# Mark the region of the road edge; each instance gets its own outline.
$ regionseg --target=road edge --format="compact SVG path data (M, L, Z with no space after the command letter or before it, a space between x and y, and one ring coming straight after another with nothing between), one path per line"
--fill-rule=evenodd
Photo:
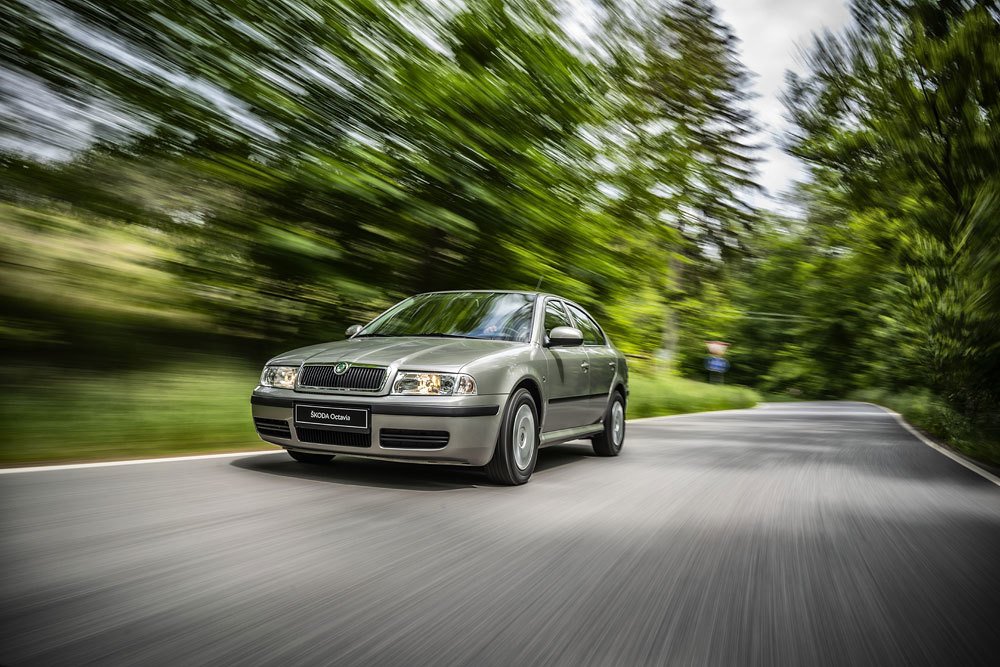
M55 471L88 468L111 467L157 463L175 462L208 459L231 458L235 457L277 453L279 449L259 450L164 457L140 459L130 459L64 464L58 464L0 468L0 475L31 472Z
M899 413L884 406L875 403L858 401L878 408L893 416L900 425L914 437L926 445L987 480L1000 487L1000 478L963 456L936 442L925 435L912 425Z

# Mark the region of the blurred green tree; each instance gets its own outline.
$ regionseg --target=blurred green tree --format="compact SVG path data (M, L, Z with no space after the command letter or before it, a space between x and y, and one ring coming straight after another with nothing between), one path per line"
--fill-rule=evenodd
M963 414L997 419L997 379L1000 375L1000 179L1000 24L994 3L963 0L945 2L868 0L853 4L856 26L841 34L818 38L810 53L806 77L789 77L788 107L798 130L789 148L809 163L815 186L807 201L810 219L821 228L827 247L839 249L839 266L865 267L880 279L874 285L863 273L842 276L848 285L870 284L860 295L879 316L868 335L855 342L869 357L867 382L925 386L940 393Z
M15 113L3 126L7 144L21 147L3 160L6 201L30 209L52 207L85 218L155 230L169 257L157 260L184 292L192 326L238 339L301 340L335 336L347 322L366 319L399 297L416 291L460 287L542 287L563 293L593 308L628 351L648 355L661 339L669 257L685 254L701 262L700 248L734 249L753 216L737 193L751 187L752 161L743 140L751 125L742 103L747 82L730 34L703 0L658 4L649 23L649 7L607 4L606 22L584 41L570 39L553 3L473 0L452 6L388 0L94 3L87 0L51 0L0 9L8 91L28 108L35 94L57 101L51 114ZM81 138L57 131L66 118L93 118ZM16 224L31 226L38 219L26 214Z

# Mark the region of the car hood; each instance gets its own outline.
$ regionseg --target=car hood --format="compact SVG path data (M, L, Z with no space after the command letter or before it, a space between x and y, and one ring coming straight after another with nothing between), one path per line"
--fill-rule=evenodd
M437 370L455 372L467 364L489 355L500 353L525 344L503 341L425 337L403 337L381 338L374 337L351 339L297 349L278 356L267 362L272 364L299 365L303 363L335 363L339 361L377 365L407 370Z

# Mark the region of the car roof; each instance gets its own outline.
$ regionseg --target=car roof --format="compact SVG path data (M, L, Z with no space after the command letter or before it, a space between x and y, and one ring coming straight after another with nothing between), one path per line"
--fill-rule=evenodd
M545 294L540 292L527 290L474 289L464 289L462 290L441 290L419 293L422 294L437 294L460 293L489 293L512 294L517 294L532 295L536 296Z
M487 293L510 294L520 294L541 297L550 297L559 299L577 305L575 301L566 297L551 293L532 290L515 290L493 289L466 289L464 290L438 290L420 293L418 294L437 294L460 293Z
M570 303L587 313L585 308L572 299L568 299L563 296L549 292L540 292L533 290L435 290L431 292L421 292L413 296L419 296L422 294L465 294L469 293L478 294L524 294L525 296L544 297L549 297Z

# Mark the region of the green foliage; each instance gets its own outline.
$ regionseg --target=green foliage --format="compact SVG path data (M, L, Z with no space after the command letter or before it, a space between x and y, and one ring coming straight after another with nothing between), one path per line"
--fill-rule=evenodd
M720 313L714 334L735 344L726 355L732 363L731 377L734 382L754 385L767 392L814 398L840 398L864 381L873 364L884 360L890 364L893 358L871 347L871 332L879 329L879 309L883 305L874 295L887 284L883 263L876 253L868 254L849 250L839 242L824 237L820 227L792 220L773 218L759 224L744 258L731 262L718 279L721 305L712 308ZM705 349L693 347L685 362L692 370L701 364ZM888 380L882 376L876 383Z
M891 369L877 362L859 370L868 381L929 387L963 415L995 420L1000 359L1000 177L1000 27L993 3L971 2L866 2L856 7L859 24L842 35L819 38L810 55L808 77L791 77L788 108L800 129L790 149L809 163L815 183L806 202L820 243L841 253L837 266L859 271L851 284L867 283L865 302L877 319L859 343L891 354Z

